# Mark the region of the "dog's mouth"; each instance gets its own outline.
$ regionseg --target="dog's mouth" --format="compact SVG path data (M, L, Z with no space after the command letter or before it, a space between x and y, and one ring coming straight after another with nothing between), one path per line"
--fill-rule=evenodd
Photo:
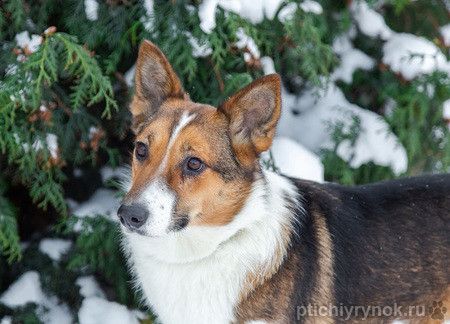
M125 225L122 222L120 226L122 230L122 231L126 233L127 234L137 234L143 236L149 236L143 230L139 229L130 228Z
M189 215L185 214L181 214L179 215L174 215L172 218L172 220L171 224L168 229L168 232L178 232L186 228L189 223L190 219Z

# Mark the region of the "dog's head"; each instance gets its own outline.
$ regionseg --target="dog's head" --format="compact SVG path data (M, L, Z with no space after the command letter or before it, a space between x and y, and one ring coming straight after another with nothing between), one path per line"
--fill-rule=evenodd
M241 209L251 192L252 184L260 174L259 155L270 147L280 113L280 80L278 75L268 75L254 82L231 97L218 108L203 104L192 102L184 91L180 81L162 52L150 42L144 41L140 48L136 66L135 93L131 106L133 121L132 127L136 136L132 162L131 188L125 197L118 213L120 219L126 230L151 237L159 237L193 226L219 226L229 224Z

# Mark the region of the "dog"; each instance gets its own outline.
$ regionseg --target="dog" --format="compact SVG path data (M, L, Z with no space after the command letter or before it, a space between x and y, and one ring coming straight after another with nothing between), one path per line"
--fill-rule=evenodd
M259 155L270 148L281 111L280 77L274 74L258 79L232 96L217 108L191 101L165 55L152 42L144 41L140 47L136 66L135 94L131 104L132 128L136 138L132 161L130 185L118 212L128 259L137 284L152 310L162 323L323 323L371 321L378 323L404 318L420 321L434 320L436 308L444 316L450 297L450 175L426 176L352 187L329 183L321 184L287 177L261 169ZM386 307L399 307L403 312L397 310L386 311ZM418 311L420 307L426 308L425 313Z

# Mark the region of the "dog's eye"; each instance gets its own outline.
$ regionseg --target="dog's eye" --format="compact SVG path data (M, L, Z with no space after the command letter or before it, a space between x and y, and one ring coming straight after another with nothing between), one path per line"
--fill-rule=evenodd
M146 159L148 155L148 149L147 145L141 142L137 142L135 146L135 152L136 158L140 161L142 161Z
M185 173L193 175L198 174L203 171L205 165L201 159L194 157L190 157L188 158L187 158L184 164L184 171Z

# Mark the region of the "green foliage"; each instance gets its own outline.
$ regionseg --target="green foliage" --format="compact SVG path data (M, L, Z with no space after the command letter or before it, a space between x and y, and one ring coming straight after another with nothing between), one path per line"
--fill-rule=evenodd
M86 218L82 219L74 218L69 222L68 232L72 231L74 226L81 223L82 229L76 239L74 251L70 257L68 268L74 270L81 269L88 266L90 270L98 273L114 288L116 295L118 301L125 304L131 304L135 299L135 295L131 292L129 284L131 280L126 267L126 261L121 251L120 242L120 235L118 226L110 221L100 216L93 218Z
M425 171L432 172L446 172L449 165L450 135L443 116L442 105L444 101L450 97L449 77L444 73L438 72L417 78L409 82L401 82L396 75L388 71L375 71L370 73L356 72L354 78L354 82L350 85L342 85L345 92L357 103L364 107L377 107L384 116L406 150L408 155L409 175L417 174ZM384 108L389 100L393 106L388 109Z
M44 33L42 43L37 51L21 62L13 63L0 89L0 106L2 107L0 123L0 151L7 156L8 164L14 167L14 175L30 187L30 196L44 209L50 204L62 214L67 214L61 184L65 177L60 167L66 161L80 162L80 155L87 155L79 149L68 152L69 146L64 146L60 150L57 142L52 144L48 134L56 135L53 141L68 136L74 141L76 131L83 131L81 138L89 138L89 124L85 123L85 128L81 130L79 125L73 127L72 121L79 116L87 117L86 107L103 101L104 107L101 117L110 117L112 110L117 109L117 104L113 98L113 90L109 79L102 72L96 61L85 48L77 44L74 37L61 33ZM60 118L60 123L54 124L53 115ZM66 114L65 118L61 117L62 113ZM64 83L66 89L61 88ZM52 111L50 105L54 106Z
M431 6L429 1L391 0L386 3L386 11L385 18L388 24L395 30L426 36L427 38L432 39L439 37L439 27L447 23L449 19L448 14L448 10L445 4L445 1L433 1Z
M329 72L336 63L336 57L330 45L324 42L325 36L329 28L326 24L323 17L297 10L293 19L287 22L284 26L286 36L293 42L293 46L286 48L286 55L280 58L285 66L285 73L287 77L302 76L316 86L323 86L324 76L328 76Z
M38 311L38 307L35 303L31 303L14 309L5 308L7 309L1 309L3 308L0 304L0 314L12 317L14 319L13 323L36 324L42 324L37 315Z
M5 1L4 6L2 4L2 13L0 16L0 35L2 39L5 34L11 33L20 28L25 23L26 15L23 1L19 0L14 1Z
M334 145L333 149L322 151L322 160L325 172L324 176L326 180L348 185L355 185L395 178L391 168L377 165L372 162L364 164L357 168L352 168L348 163L338 156L337 151L339 146L345 142L349 142L351 147L353 146L361 130L361 120L356 116L351 116L352 120L350 127L345 127L342 122L335 124L330 124L329 126L332 130L332 134ZM351 161L352 157L348 160Z
M436 73L431 75L422 77L415 80L409 85L390 81L391 87L386 86L382 91L383 98L394 98L397 104L391 115L387 114L387 119L393 129L408 152L410 174L416 174L424 171L442 172L446 172L449 165L450 157L450 138L447 126L443 118L442 106L442 102L450 97L450 87L447 85L450 80L444 73ZM387 85L392 74L385 75Z
M4 196L7 186L4 180L0 177L0 250L2 254L6 257L8 262L11 263L20 259L21 257L21 251L19 237L17 227L16 215L16 211L14 205L6 198Z

